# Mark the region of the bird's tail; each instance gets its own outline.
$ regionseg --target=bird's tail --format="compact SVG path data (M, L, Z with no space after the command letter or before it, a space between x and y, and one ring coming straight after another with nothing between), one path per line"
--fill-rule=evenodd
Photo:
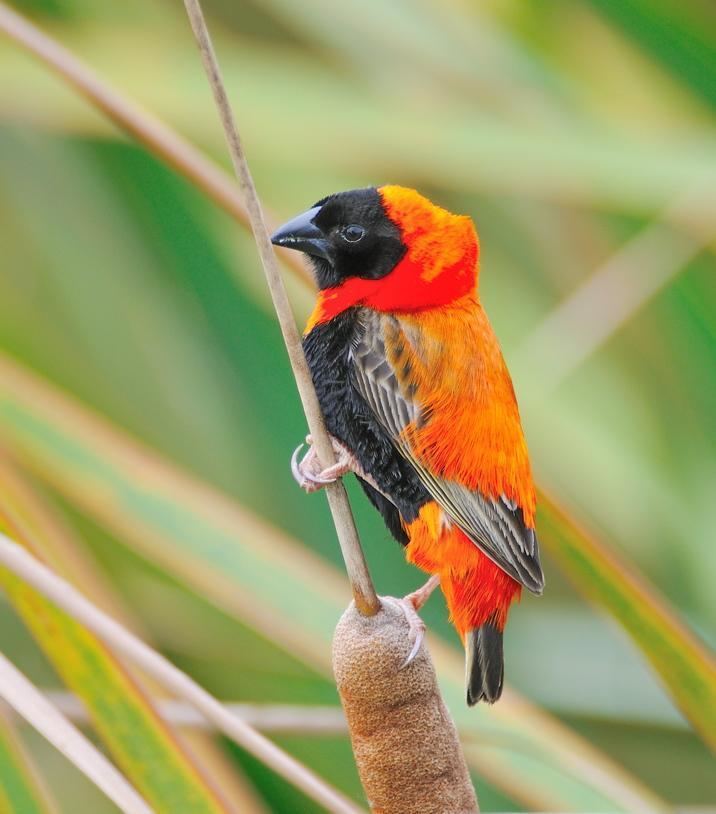
M502 694L504 670L503 647L503 635L496 625L487 621L479 627L468 631L465 637L466 659L466 681L467 703L471 706L482 700L492 704L499 699Z
M467 704L473 705L482 700L492 703L499 699L502 691L504 669L502 635L511 603L520 598L521 586L489 558L456 526L452 525L436 534L435 529L428 526L422 516L409 529L410 543L407 549L407 559L430 573L440 573L440 583L450 614L450 618L465 645L466 653Z

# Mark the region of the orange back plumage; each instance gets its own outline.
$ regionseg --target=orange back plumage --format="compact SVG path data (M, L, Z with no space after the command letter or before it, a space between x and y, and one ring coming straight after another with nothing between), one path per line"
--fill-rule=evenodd
M402 335L385 344L392 365L402 376L401 387L413 391L430 420L413 422L405 431L409 445L419 459L431 471L450 480L456 481L494 500L504 495L522 508L526 525L534 527L535 495L528 454L512 383L496 338L484 311L474 292L449 305L416 313L401 313L397 324ZM396 348L400 350L400 358L396 358Z

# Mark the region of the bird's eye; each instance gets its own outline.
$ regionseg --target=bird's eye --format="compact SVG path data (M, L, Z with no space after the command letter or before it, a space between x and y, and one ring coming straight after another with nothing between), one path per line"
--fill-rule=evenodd
M344 227L341 231L342 238L348 242L353 243L360 241L364 236L366 230L361 226L356 224L352 224Z

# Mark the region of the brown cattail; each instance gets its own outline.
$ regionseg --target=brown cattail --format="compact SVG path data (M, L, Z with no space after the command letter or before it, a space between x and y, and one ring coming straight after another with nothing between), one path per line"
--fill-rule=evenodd
M401 668L411 648L408 623L397 600L383 597L381 610L374 616L362 616L352 603L341 617L335 632L333 644L333 669L350 730L352 744L361 781L374 814L476 814L479 809L455 727L438 690L435 671L427 649L423 643L411 665Z

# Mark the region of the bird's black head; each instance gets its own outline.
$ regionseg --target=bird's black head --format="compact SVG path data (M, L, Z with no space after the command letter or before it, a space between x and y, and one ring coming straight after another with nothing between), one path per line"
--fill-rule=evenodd
M320 289L335 287L348 278L378 279L387 275L393 270L405 253L407 247L402 243L400 230L387 216L377 188L365 188L338 193L324 198L307 211L286 223L273 234L271 240L276 245L301 251L309 255L315 268L317 283Z

